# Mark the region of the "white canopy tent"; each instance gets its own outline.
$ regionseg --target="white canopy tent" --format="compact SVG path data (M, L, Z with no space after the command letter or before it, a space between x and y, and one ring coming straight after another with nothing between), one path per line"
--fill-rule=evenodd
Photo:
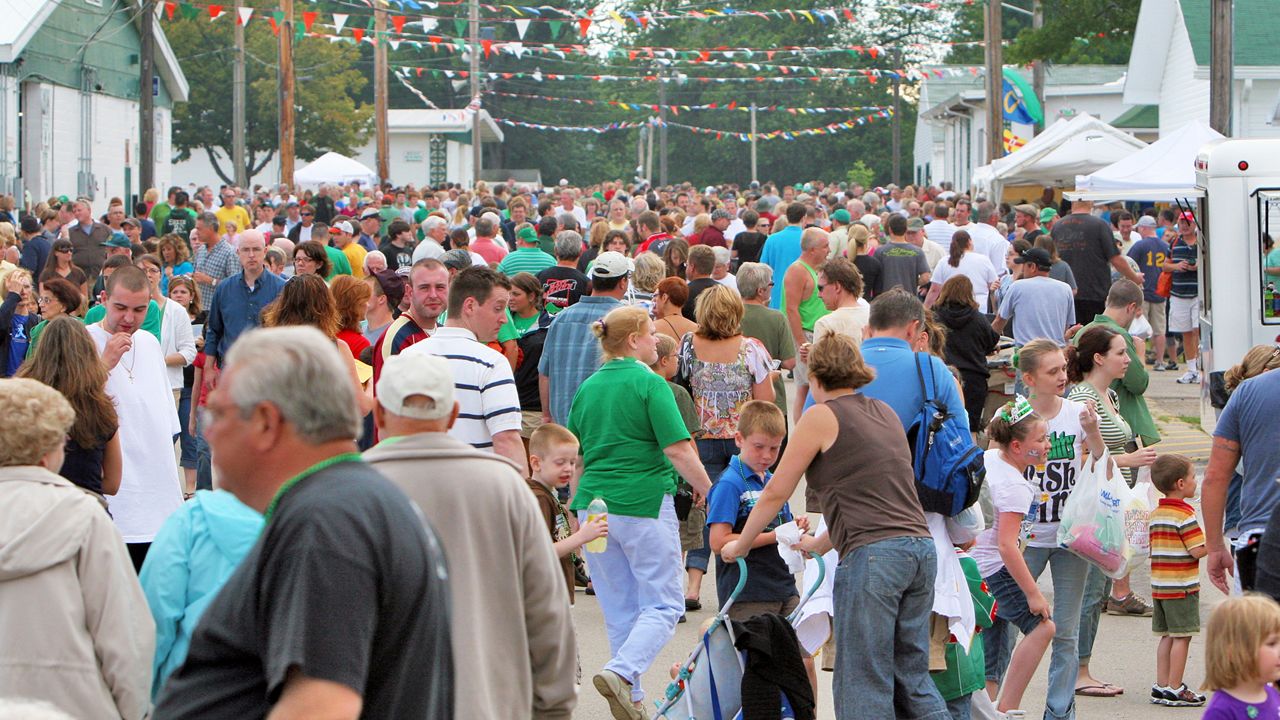
M327 183L342 184L358 181L369 185L376 184L378 179L375 172L363 164L355 160L334 152L327 152L316 160L295 172L294 179L297 184L305 186L316 186Z
M1223 136L1200 120L1194 120L1136 153L1091 174L1076 176L1076 192L1067 194L1074 199L1171 201L1182 198L1198 197L1194 165L1198 153L1205 144Z
M1017 151L975 170L973 183L981 189L989 190L993 198L1000 198L1004 187L1014 185L1069 186L1077 175L1094 172L1124 158L1145 147L1145 143L1088 114L1081 114L1069 120L1060 119Z

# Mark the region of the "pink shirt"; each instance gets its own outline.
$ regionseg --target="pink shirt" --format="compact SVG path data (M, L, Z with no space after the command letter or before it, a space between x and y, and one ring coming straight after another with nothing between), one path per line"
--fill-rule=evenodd
M470 251L483 257L488 263L493 264L499 263L508 253L507 249L502 245L495 242L490 238L478 238L470 244Z

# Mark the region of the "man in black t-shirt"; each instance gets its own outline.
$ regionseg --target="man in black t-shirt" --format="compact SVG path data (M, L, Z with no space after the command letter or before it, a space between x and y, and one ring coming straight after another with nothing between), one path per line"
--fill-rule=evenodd
M161 691L153 717L245 720L273 715L303 717L384 718L455 718L447 572L441 547L415 504L356 454L355 438L360 428L356 390L331 340L309 326L252 330L238 339L206 407L212 419L204 430L224 487L267 518L259 539L200 619L185 662Z
M1078 289L1075 299L1075 317L1080 318L1092 318L1104 312L1106 297L1111 285L1111 267L1115 268L1122 276L1141 286L1143 282L1142 277L1131 268L1119 251L1110 226L1106 221L1092 215L1092 201L1073 201L1071 213L1054 224L1051 235L1059 255L1071 267Z
M549 312L556 313L576 303L582 296L590 294L591 283L587 277L576 268L583 251L581 235L574 231L564 231L557 237L554 247L557 264L538 272L537 279L542 283L544 300Z

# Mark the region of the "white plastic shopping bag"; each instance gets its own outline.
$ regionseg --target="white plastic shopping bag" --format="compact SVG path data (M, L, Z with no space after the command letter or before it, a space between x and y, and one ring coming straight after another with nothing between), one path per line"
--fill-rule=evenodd
M1150 481L1139 479L1133 488L1128 488L1126 483L1120 482L1120 489L1124 497L1122 504L1125 528L1127 566L1127 571L1131 571L1146 562L1150 553L1150 545L1148 520L1150 513L1157 507L1159 494Z
M1057 539L1060 546L1087 560L1113 579L1124 577L1128 570L1129 551L1125 531L1125 502L1131 492L1109 453L1103 453L1094 463L1085 463L1080 478L1064 506Z

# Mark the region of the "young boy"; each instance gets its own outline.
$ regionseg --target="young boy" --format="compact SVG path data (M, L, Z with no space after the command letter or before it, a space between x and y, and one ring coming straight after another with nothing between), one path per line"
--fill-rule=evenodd
M578 459L579 445L577 438L564 426L548 423L537 428L530 437L529 458L532 476L527 482L535 496L552 538L553 545L562 567L571 604L574 600L574 570L573 555L587 542L608 535L607 517L582 523L577 532L572 532L568 513L555 494L557 489L567 487L573 477Z
M1174 453L1158 456L1151 469L1153 484L1164 496L1149 517L1152 598L1154 602L1152 621L1153 632L1161 637L1157 652L1157 678L1151 692L1151 703L1170 706L1199 706L1205 704L1205 697L1190 690L1183 680L1191 636L1199 633L1199 562L1207 553L1204 537L1192 507L1185 501L1195 495L1197 483L1194 467L1188 458Z
M768 469L776 459L786 430L785 417L774 403L753 400L744 404L741 409L735 441L741 453L730 460L728 468L722 473L707 499L707 520L711 550L717 553L717 595L722 607L739 581L738 565L724 563L718 556L724 544L736 539L764 487L772 476ZM777 551L773 529L792 520L789 506L785 505L760 535L746 558L747 580L743 590L729 612L729 617L741 621L762 613L788 614L798 605L799 595L794 577ZM807 526L807 518L802 518L802 526Z

